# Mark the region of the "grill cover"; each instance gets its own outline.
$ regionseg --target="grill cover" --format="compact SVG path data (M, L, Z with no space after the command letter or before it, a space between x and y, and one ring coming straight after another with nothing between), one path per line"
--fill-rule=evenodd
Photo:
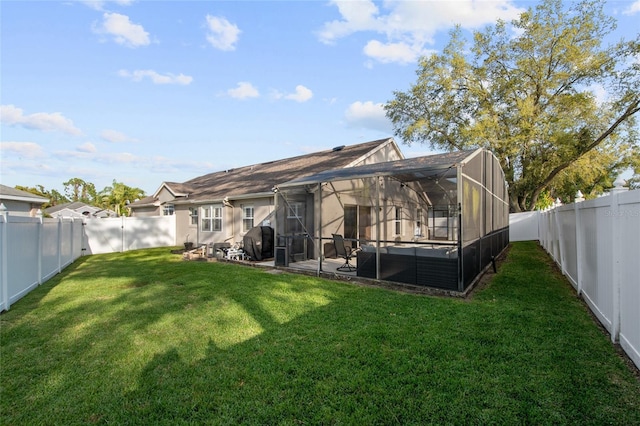
M243 248L245 253L249 255L251 259L259 261L265 259L273 257L273 248L274 232L273 228L266 226L256 226L248 231L243 238Z

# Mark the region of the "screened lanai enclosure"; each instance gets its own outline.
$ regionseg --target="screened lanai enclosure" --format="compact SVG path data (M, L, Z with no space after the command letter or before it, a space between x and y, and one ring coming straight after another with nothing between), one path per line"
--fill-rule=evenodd
M275 243L277 265L314 260L321 271L325 260L343 254L340 249L336 252L335 235L342 236L352 256L349 261L358 277L464 292L508 245L508 197L504 174L496 157L487 150L477 149L327 171L276 186Z

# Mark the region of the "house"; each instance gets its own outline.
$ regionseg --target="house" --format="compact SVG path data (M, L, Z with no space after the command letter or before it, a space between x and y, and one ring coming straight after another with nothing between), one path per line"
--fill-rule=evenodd
M392 137L348 146L338 146L332 149L305 155L215 172L182 183L172 182L163 182L154 194L129 205L132 216L176 215L176 233L178 241L200 244L220 243L241 244L244 234L257 225L275 226L275 189L278 184L329 170L346 168L403 159L403 154ZM295 215L302 214L300 210L289 214Z
M489 151L482 149L446 153L405 160L392 138L349 146L341 146L327 151L209 174L183 183L164 182L154 195L130 205L133 215L176 215L177 235L197 244L222 243L241 244L246 233L257 225L273 228L276 265L288 266L290 262L318 261L317 270L321 270L324 259L337 255L338 241L344 241L356 254L355 274L360 277L463 292L469 289L507 246L509 239L508 188L498 159Z
M280 258L278 251L283 252L284 263L309 259L323 260L335 239L334 234L341 234L357 251L356 275L361 277L437 288L461 293L469 289L482 273L509 244L509 213L508 188L498 159L486 149L475 149L324 171L277 185L275 236L280 248L276 247L276 264Z
M45 214L55 218L61 217L66 218L80 218L87 219L96 218L117 217L116 213L110 210L102 209L98 207L92 206L82 202L69 202L50 207L45 210Z
M20 190L0 184L0 203L4 204L5 207L10 215L21 216L35 217L42 205L49 202L50 200L44 197L38 196L28 192Z

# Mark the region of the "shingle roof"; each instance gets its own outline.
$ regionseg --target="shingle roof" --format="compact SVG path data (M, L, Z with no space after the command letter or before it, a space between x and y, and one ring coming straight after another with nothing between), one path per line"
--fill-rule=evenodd
M183 183L167 182L163 183L173 192L189 194L188 198L189 202L195 202L221 200L226 197L232 198L255 194L269 193L275 185L295 179L315 174L326 170L347 167L371 152L392 140L388 138L354 145L345 146L319 152L227 170L212 173L191 179ZM148 197L131 204L132 208L151 204L155 199Z
M51 214L62 210L66 208L72 210L76 210L83 207L88 206L90 206L88 204L81 202L77 201L75 202L71 202L59 204L54 206L49 207L44 211L48 214ZM93 207L97 210L98 208Z
M0 184L0 198L23 201L31 202L36 203L42 203L49 202L48 198L43 197L24 191L20 190L4 185Z
M316 174L294 179L294 180L282 183L280 186L284 188L340 180L344 180L377 176L395 176L404 181L408 181L417 180L430 174L441 172L440 171L454 167L479 150L477 149L468 150L444 153L393 161L372 164L343 169L326 170Z

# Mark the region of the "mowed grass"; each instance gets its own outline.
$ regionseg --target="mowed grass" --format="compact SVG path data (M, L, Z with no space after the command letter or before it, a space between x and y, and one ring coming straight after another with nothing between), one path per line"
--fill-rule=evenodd
M565 281L553 268L546 254L534 243L515 243L494 279L468 300L429 297L223 263L184 262L166 248L86 257L18 302L1 316L0 425L58 424L510 424L640 424L640 383Z

